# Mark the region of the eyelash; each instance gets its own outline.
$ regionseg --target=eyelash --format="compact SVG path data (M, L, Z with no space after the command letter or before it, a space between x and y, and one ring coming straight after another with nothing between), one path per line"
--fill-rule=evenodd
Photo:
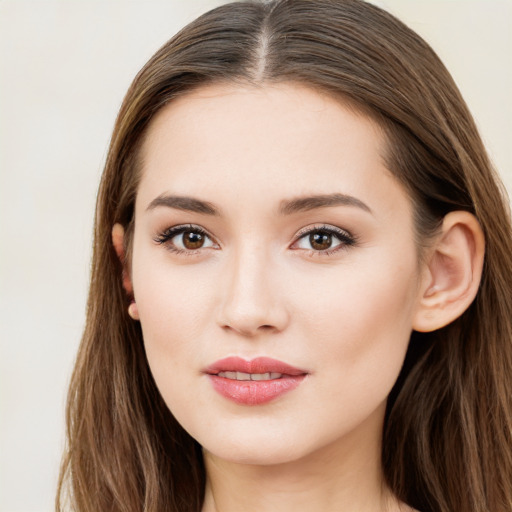
M314 233L321 233L335 236L341 243L333 248L322 250L316 250L312 249L308 250L309 255L317 257L326 256L345 250L357 244L357 238L347 231L333 226L323 225L318 225L311 228L306 228L297 232L297 238L294 244Z
M307 236L316 233L321 233L329 235L334 235L341 243L333 248L324 250L304 249L308 251L310 256L328 256L332 254L349 248L357 244L357 239L347 231L333 226L323 225L319 225L312 228L307 228L298 232L294 245ZM177 236L183 233L190 231L212 240L214 239L202 228L195 225L190 224L172 227L167 229L154 238L155 242L160 245L166 245L166 248L173 253L180 255L193 256L200 252L203 247L193 250L180 249L173 245L170 241Z
M202 248L191 250L179 249L169 242L175 237L185 232L190 231L212 240L212 238L205 230L198 226L189 224L190 225L184 225L172 227L165 230L154 239L155 242L161 245L165 245L168 250L176 254L190 256L197 254Z

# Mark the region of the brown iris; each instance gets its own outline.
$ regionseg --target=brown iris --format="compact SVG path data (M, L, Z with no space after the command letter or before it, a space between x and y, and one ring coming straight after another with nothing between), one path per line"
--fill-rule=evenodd
M203 245L205 240L205 236L195 231L183 231L183 244L185 248L193 250L194 249L200 249Z
M332 236L330 233L322 232L316 232L309 235L309 240L312 248L319 250L325 250L331 247L332 243Z

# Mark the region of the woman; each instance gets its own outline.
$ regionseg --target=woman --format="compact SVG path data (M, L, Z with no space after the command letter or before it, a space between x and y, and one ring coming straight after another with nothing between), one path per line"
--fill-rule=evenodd
M151 511L312 510L377 511L512 511L512 372L511 227L506 201L466 106L446 69L425 42L386 12L358 0L280 0L227 4L197 19L157 52L135 79L119 112L99 193L88 318L71 385L68 406L68 449L63 463L57 509L61 509L66 485L73 510Z

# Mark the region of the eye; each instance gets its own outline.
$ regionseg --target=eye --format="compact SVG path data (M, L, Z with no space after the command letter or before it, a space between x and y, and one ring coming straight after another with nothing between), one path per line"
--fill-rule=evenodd
M185 253L194 254L200 249L209 248L218 248L218 246L206 232L198 226L190 225L172 227L164 231L155 238L155 242L159 244L164 245L173 252L181 254Z
M328 255L339 250L355 245L356 241L352 235L346 231L336 227L324 225L303 230L298 234L299 238L292 247L294 249L301 249L308 250L312 253Z

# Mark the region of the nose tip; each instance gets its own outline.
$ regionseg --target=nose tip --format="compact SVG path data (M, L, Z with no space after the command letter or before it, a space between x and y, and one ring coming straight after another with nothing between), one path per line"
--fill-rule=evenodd
M273 271L267 259L256 260L252 258L243 265L241 261L232 267L229 278L224 281L223 299L220 305L218 323L224 330L235 332L245 337L254 337L260 334L281 332L286 326L289 320L289 316L281 289L278 285Z
M262 296L256 298L252 295L253 299L248 295L242 298L240 294L236 294L226 301L222 309L220 324L223 329L229 331L233 331L245 337L253 337L259 334L279 332L283 330L287 322L287 316L283 306L276 304L276 301L269 302Z

